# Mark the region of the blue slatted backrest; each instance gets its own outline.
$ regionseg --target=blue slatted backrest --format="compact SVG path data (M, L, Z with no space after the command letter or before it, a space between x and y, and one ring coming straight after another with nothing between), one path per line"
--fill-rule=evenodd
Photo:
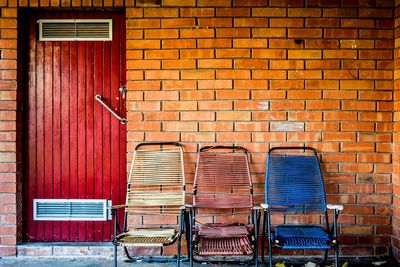
M275 148L268 153L268 158L266 172L266 181L265 185L266 201L272 210L301 212L314 211L326 211L326 202L324 185L317 155L309 153L300 154L296 153L276 152L280 148ZM296 148L300 150L305 148Z

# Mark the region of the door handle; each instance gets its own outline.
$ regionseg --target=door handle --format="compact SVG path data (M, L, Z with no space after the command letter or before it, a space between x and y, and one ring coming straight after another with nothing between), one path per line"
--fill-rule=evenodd
M111 109L108 105L103 102L102 97L102 96L98 94L95 96L95 100L96 100L104 107L113 115L122 123L120 124L126 124L128 122L126 118L123 118L121 117Z

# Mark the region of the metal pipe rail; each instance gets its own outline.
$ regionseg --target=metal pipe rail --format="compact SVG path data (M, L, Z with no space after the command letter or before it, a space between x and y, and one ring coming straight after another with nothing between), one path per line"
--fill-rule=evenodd
M122 123L120 124L126 124L128 122L126 118L123 118L121 117L116 113L108 106L103 102L102 97L102 96L98 94L95 96L95 100L96 100L101 104L113 115Z

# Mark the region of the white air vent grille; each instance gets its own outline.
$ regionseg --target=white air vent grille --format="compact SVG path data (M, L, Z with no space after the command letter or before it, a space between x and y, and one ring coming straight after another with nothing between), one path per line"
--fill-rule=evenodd
M45 20L38 20L39 30L39 40L42 41L112 41L112 19L65 19L59 20L47 19Z
M111 206L111 201L103 199L34 199L33 208L34 220L55 221L105 221L112 218L110 217L108 206Z

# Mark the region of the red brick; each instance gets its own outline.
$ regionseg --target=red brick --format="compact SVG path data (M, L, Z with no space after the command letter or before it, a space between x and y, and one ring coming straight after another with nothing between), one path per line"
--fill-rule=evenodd
M161 24L161 23L160 19L128 19L127 22L127 29L132 29L130 28L137 29L156 28L160 28Z
M218 7L231 6L232 2L231 0L198 0L197 3L197 5L202 7L205 6L215 7L216 6Z
M323 9L323 17L330 17L339 18L337 17L344 18L356 18L358 15L358 8L327 8Z
M289 70L288 73L288 78L291 79L321 79L322 77L322 71L318 70Z
M163 60L162 63L162 69L194 69L196 66L196 61L193 59L184 59L180 60Z
M291 59L320 59L322 58L322 54L321 50L289 50L288 53L288 58Z
M289 102L287 101L271 101L271 105L270 103L271 108L269 109L274 110L303 110L305 109L305 105L304 101L300 101L294 100Z
M229 132L233 131L233 123L231 122L200 122L199 125L199 131L212 132L220 132L224 131L225 132ZM240 131L240 127L237 127L237 130Z
M250 70L217 70L216 73L216 78L219 79L250 79L250 74L251 76ZM254 71L253 73L253 79L254 77Z
M196 110L197 108L197 103L194 101L167 101L163 103L163 110L167 110L169 111L174 110L179 111L192 110Z
M251 114L250 112L242 111L220 111L215 114L218 116L215 118L219 121L249 121L251 118Z
M250 29L248 28L222 28L220 29L216 29L216 37L232 37L236 38L245 37L250 37ZM256 37L262 37L260 36L253 36Z
M193 79L199 80L200 79L214 79L215 77L215 71L211 70L186 70L182 71L181 72L181 79L185 80L186 79L190 80ZM178 81L176 82L180 82L182 81ZM194 81L189 81L192 82Z
M210 38L215 36L215 30L213 29L199 29L196 28L192 29L181 29L179 30L180 34L180 38Z
M218 100L220 101L203 101L199 102L199 110L231 110L233 109L233 105L232 101L224 101Z
M276 70L253 70L252 73L252 78L255 79L272 79L270 80L277 79L285 79L287 78L287 74L286 71Z
M231 48L232 46L232 41L229 39L224 39L220 38L216 39L200 39L196 42L198 43L198 48Z
M250 56L250 50L248 49L216 49L216 58L249 58Z
M223 132L225 133L217 133L217 142L249 142L251 139L251 133L247 132L237 132L227 133Z
M236 80L235 78L234 83L234 88L237 89L246 89L250 90L261 89L266 89L268 88L268 84L266 81L262 80Z
M288 11L288 17L302 17L300 18L309 17L321 17L321 9L319 8L289 8Z
M324 133L323 134L323 140L326 141L334 141L347 142L345 141L351 142L355 142L356 140L356 134L354 133L335 132L326 132Z
M289 28L300 27L304 27L304 18L270 18L270 27L276 27L283 28L287 27Z
M332 89L339 89L339 81L319 80L314 80L316 81L310 80L312 81L306 81L306 89L325 89L323 90Z
M263 7L261 8L253 8L252 11L252 16L255 17L286 17L286 9L284 8L267 8Z
M333 90L331 91L323 91L323 98L326 99L351 99L356 100L357 98L357 92L353 91L344 91L340 90L336 91L337 90Z
M196 89L196 81L190 80L185 81L185 80L174 80L170 81L162 81L162 86L164 90L187 90ZM184 76L183 74L182 76Z
M312 29L307 28L305 29L301 29L295 28L297 29L290 29L289 27L288 32L288 37L291 38L321 38L322 36L322 29L317 29L311 28Z
M196 23L194 18L175 18L171 19L161 19L161 28L170 28L174 29L185 28L191 28L195 27Z
M366 17L369 18L375 18L373 19L380 18L392 18L393 14L393 10L391 9L365 8L360 8L359 12L359 16L362 18Z
M214 99L214 92L210 90L203 90L201 91L184 91L180 92L180 99L183 100L210 100Z
M203 28L212 27L210 28L229 27L233 27L233 25L232 18L198 18L198 26Z
M181 120L184 121L214 121L215 119L215 112L203 111L193 111L189 112L181 112Z
M246 90L220 90L216 92L216 99L249 99L250 95L250 92Z
M307 110L339 110L340 108L340 101L334 100L310 100L308 101L307 102Z
M267 47L267 40L263 39L258 39L253 38L249 39L234 39L233 42L233 47L236 48L262 48Z
M250 16L250 8L216 8L216 16L219 17L246 17ZM253 15L254 17L254 14Z
M335 27L340 27L340 19L332 18L307 18L306 21L305 26L308 27L326 28L326 27L330 28Z
M230 80L200 80L202 81L198 81L198 89L231 89L232 87L232 81Z
M270 121L277 120L282 121L280 120L285 120L286 116L285 112L269 111L257 111L252 113L254 122L255 121Z
M358 72L355 70L324 70L324 78L327 79L357 79L358 77Z
M268 69L268 60L266 59L256 59L253 58L249 59L234 59L234 68L237 69Z
M254 49L252 52L252 57L255 58L266 58L281 59L285 59L286 57L286 50L282 49Z
M351 50L347 50L341 49L343 50L327 50L323 52L323 58L326 59L356 59L357 57L357 51Z
M164 111L162 112L145 112L144 115L144 119L147 120L158 120L163 121L178 120L179 116L178 112L170 112Z
M268 19L266 18L235 18L233 19L234 25L233 23L234 27L268 27Z
M304 89L304 81L290 80L271 80L270 83L270 88L274 90L275 89Z
M316 40L305 40L305 47L308 48L313 48L328 49L332 49L339 48L339 40L325 39L322 40L318 39Z
M232 68L232 60L230 59L200 59L196 61L198 62L198 68L203 68L207 69L211 68L216 69L222 68L227 69Z
M215 142L216 139L215 136L217 134L213 133L206 133L201 132L197 133L182 133L182 141L187 142Z

